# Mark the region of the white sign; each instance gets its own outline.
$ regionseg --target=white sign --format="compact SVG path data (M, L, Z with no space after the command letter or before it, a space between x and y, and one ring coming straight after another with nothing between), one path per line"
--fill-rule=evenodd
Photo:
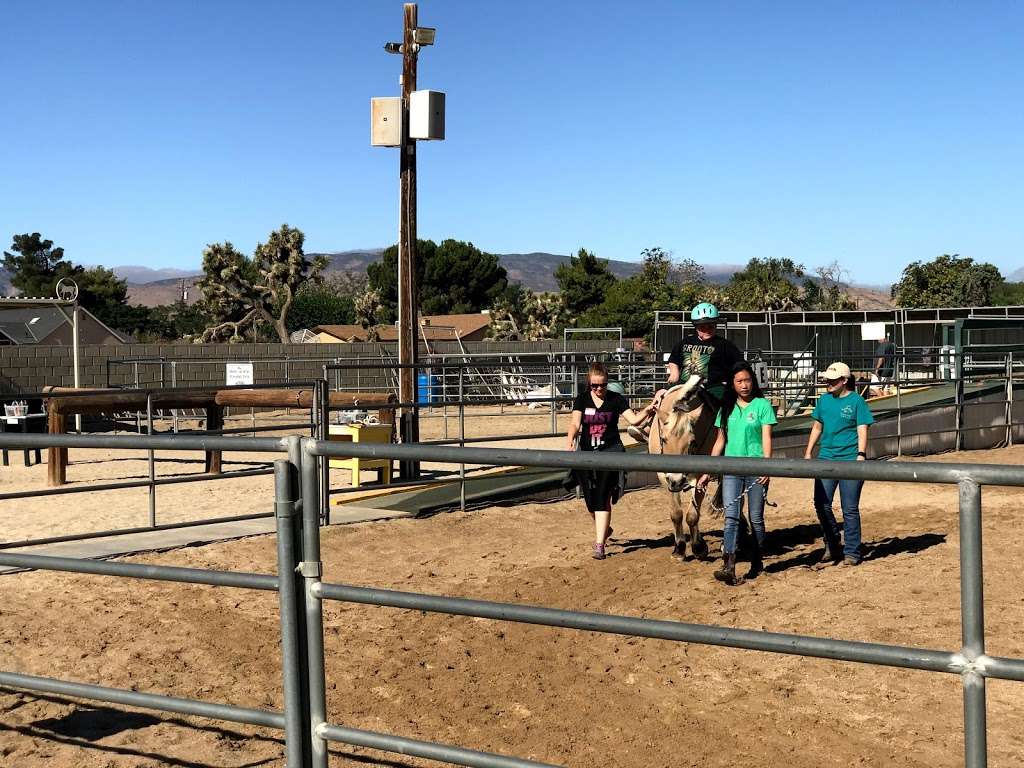
M861 336L863 341L880 341L886 336L886 328L884 322L861 323Z
M226 386L249 385L254 385L254 380L253 363L226 363Z

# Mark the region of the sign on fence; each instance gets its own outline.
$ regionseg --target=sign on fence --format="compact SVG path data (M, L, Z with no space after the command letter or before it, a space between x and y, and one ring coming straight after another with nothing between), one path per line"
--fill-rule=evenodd
M226 386L249 385L254 385L254 367L253 363L226 363Z
M871 322L867 323L861 323L861 337L863 341L881 341L886 335L886 324L883 322Z

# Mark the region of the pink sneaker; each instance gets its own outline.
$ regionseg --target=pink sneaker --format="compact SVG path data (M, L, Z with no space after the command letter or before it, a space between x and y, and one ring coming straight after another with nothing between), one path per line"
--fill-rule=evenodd
M604 544L600 543L594 543L593 548L592 557L598 560L602 560L606 557Z

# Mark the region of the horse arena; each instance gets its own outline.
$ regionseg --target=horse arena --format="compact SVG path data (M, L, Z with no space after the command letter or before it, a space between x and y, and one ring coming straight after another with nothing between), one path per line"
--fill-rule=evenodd
M963 764L963 703L960 677L908 670L338 602L323 603L328 722L563 765L662 766L955 766ZM659 488L630 492L615 506L608 560L591 560L592 525L581 500L515 504L408 519L328 526L320 531L325 581L578 610L929 648L961 647L958 502L956 485L866 482L861 505L867 555L859 568L816 567L822 546L808 479L776 479L771 483L766 573L738 587L727 587L710 576L720 554L721 522L706 511L702 522L713 560L673 561L668 495ZM4 574L1 637L5 670L256 708L283 709L278 595L248 590L42 571ZM140 766L284 766L281 731L0 688L0 766ZM1011 532L1019 518L1021 490L985 486L983 502L987 654L1024 657L1024 600L1016 577L1024 546ZM6 541L146 524L146 488L4 501L0 513ZM175 521L270 510L274 478L263 476L160 487L161 519ZM275 536L263 535L123 558L128 562L274 574L276 566ZM988 680L988 764L1007 768L1024 764L1024 737L1015 722L1024 705L1024 686L1000 680ZM68 475L73 483L146 477L145 450L72 450ZM429 766L437 762L331 743L331 766ZM0 478L0 492L43 489L46 466L22 467L16 450ZM1024 446L928 457L937 462L1024 464ZM160 476L202 470L201 452L159 456ZM530 430L525 410L512 410L485 429ZM266 463L268 455L225 454L225 469ZM562 440L530 446L562 448Z

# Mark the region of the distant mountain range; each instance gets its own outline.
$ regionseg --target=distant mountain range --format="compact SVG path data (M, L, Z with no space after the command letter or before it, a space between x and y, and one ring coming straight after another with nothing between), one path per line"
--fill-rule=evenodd
M148 306L154 306L171 303L178 299L183 283L190 303L199 300L200 294L195 285L201 273L197 270L169 268L153 268L135 265L113 267L112 272L128 282L130 303ZM534 291L556 291L558 287L553 273L558 265L569 263L569 256L542 252L498 254L501 264L507 271L510 281L517 282ZM383 248L360 249L309 255L324 255L328 257L327 272L342 272L365 273L368 266L380 259ZM862 309L885 309L893 306L887 289L883 286L853 286L850 291ZM716 283L725 283L742 265L711 264L703 266L708 279ZM618 279L627 278L639 272L640 263L609 260L609 269ZM0 296L13 294L8 275L0 268ZM1008 281L1024 281L1024 266L1005 276Z
M132 303L150 306L176 301L183 279L191 302L198 299L198 290L193 287L200 273L183 270L149 270L143 267L114 267L115 274L129 282L129 296ZM511 281L517 282L534 291L555 291L559 288L553 274L558 265L569 262L569 256L540 252L521 254L497 254ZM368 266L380 260L383 249L364 249L320 254L311 252L308 256L328 256L327 272L342 272L365 273ZM736 265L705 265L705 271L711 281L724 283L740 267ZM609 260L609 269L618 278L627 278L637 273L641 267L638 263ZM169 272L174 272L174 276L164 276ZM152 276L150 280L138 279Z

